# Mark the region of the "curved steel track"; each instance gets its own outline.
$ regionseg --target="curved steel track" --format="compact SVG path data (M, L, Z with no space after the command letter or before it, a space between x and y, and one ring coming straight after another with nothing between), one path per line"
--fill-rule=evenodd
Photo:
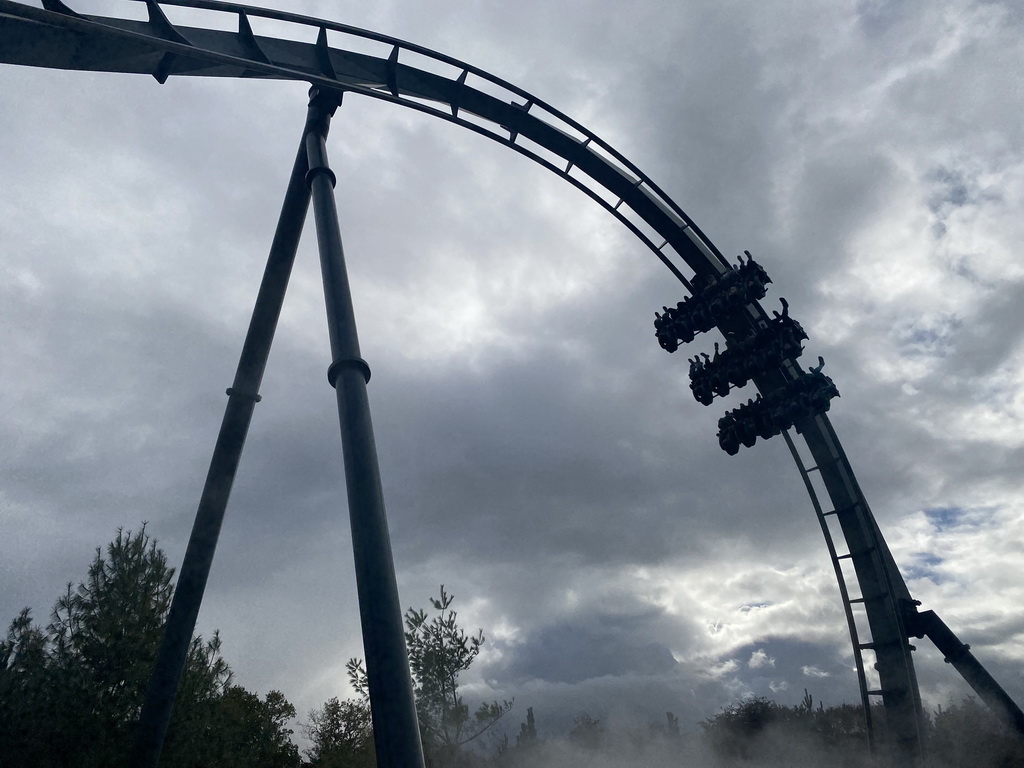
M44 10L0 0L0 62L52 68L151 74L161 83L173 75L289 79L386 101L429 114L485 136L537 162L593 199L637 236L690 292L695 280L725 273L731 266L691 219L642 171L594 133L530 93L465 62L386 35L301 15L212 0L146 0L147 22L77 14L58 0L43 0ZM921 707L909 640L917 614L915 604L886 545L831 423L824 414L798 421L795 427L814 465L807 468L791 435L785 435L820 521L836 571L853 642L863 700L881 696L888 730L900 762L918 763L922 752ZM234 17L235 32L175 25L168 20L162 6L196 9ZM725 333L745 333L769 322L767 312L756 302L730 314L718 327ZM251 24L254 19L295 25L308 42L256 35ZM754 382L765 395L801 373L792 360ZM879 689L869 691L861 652L872 654L880 682ZM851 598L840 566L844 559L852 563L860 593ZM838 553L827 521L834 516L845 545ZM865 617L870 639L858 635L857 612ZM356 51L368 45L379 47L379 56Z

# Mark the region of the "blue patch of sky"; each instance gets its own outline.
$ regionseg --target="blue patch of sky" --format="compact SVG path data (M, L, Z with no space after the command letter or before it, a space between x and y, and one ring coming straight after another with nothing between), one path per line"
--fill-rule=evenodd
M925 180L933 183L935 187L928 199L928 207L934 214L939 214L950 207L962 207L975 201L968 184L973 187L961 171L951 171L942 165L925 174Z
M966 174L959 170L952 170L940 165L926 173L923 178L929 184L931 191L926 201L928 208L936 218L931 227L936 240L942 238L947 232L946 221L953 210L970 205L977 205L1000 200L1002 196L998 190L980 187L976 174Z
M944 531L957 526L965 513L964 508L952 506L952 507L933 508L924 510L924 514L929 523L939 532Z
M936 239L940 239L946 235L947 231L945 220L952 209L965 206L972 201L971 194L963 173L949 170L943 166L939 166L925 175L925 180L933 184L932 191L927 200L927 204L929 209L935 217L932 227L933 235Z
M944 563L944 559L931 553L917 552L912 555L914 561L903 567L904 576L909 580L926 579L938 584L950 581L951 577L940 572L937 567Z
M905 354L935 357L944 357L952 351L954 335L962 322L952 314L944 314L932 323L925 323L915 320L897 327L893 331L896 342Z

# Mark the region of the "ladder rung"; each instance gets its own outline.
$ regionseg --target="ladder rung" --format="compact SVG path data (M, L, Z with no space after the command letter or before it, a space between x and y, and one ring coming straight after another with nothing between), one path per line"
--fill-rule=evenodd
M844 507L835 509L833 514L848 513L853 511L856 505L849 505Z
M837 556L836 560L850 559L857 555L865 555L873 551L875 547L868 547L863 550L857 553L851 552L843 555Z
M824 517L838 514L838 510L830 510L832 511L822 513L822 517Z
M903 643L897 640L879 643L873 642L863 643L856 646L861 650L876 650L882 648L904 647L909 650L917 650L914 646L908 643Z
M872 696L880 696L884 695L884 691L881 689L870 690L866 691L867 695Z
M862 596L857 598L853 598L848 600L849 604L860 603L866 603L870 601L875 600L883 599L887 594L886 592L883 592L871 597Z

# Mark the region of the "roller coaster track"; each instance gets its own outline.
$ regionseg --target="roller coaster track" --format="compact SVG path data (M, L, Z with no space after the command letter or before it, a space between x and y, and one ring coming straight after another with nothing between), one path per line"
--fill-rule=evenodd
M460 125L530 158L575 186L621 222L692 292L694 284L729 271L730 264L690 218L642 171L594 133L531 94L476 67L403 40L341 24L290 13L212 0L144 0L148 21L81 15L57 0L43 0L43 8L0 0L0 63L75 70L149 74L162 83L174 75L292 80L390 102ZM808 466L791 434L784 433L819 519L835 570L853 642L854 656L870 734L870 697L881 697L894 760L903 765L922 761L922 710L909 639L927 633L997 713L1024 733L1024 716L933 613L919 613L879 529L830 421L821 414L796 421L795 427L813 464ZM769 316L756 301L730 313L717 324L722 333L746 333L768 324ZM228 16L237 31L182 26L170 22L164 7ZM774 391L802 372L792 360L753 380L762 394ZM255 34L253 26L290 24L305 41ZM880 686L871 690L864 667L864 652L873 656ZM852 565L860 592L851 598L842 567L844 560ZM843 551L837 550L829 519L837 523ZM857 616L865 617L869 639L859 634ZM948 635L934 632L937 621ZM357 51L375 48L379 56Z

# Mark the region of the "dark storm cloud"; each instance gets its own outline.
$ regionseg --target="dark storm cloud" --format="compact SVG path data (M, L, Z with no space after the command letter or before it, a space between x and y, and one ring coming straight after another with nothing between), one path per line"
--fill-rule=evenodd
M400 382L418 395L413 403L387 402L396 433L382 433L385 469L390 465L411 469L415 484L395 487L394 507L412 508L423 526L414 539L423 556L433 547L461 551L465 557L514 563L525 557L549 555L570 556L579 563L658 563L684 552L699 558L710 556L720 526L734 520L734 535L756 537L762 533L804 527L806 520L770 505L753 518L758 490L780 485L799 490L788 478L781 482L755 457L740 483L717 454L681 450L679 441L708 444L711 426L702 421L703 430L687 428L684 400L669 409L662 398L646 397L641 389L628 395L599 388L583 400L579 369L562 374L558 360L544 356L536 364L499 367L460 396L445 390L456 385L444 378ZM401 432L401 425L415 418L423 425L420 439ZM678 391L681 383L671 379L663 388ZM719 475L726 468L725 478L708 484L708 475ZM659 435L657 422L673 424Z
M503 672L506 679L528 680L533 678L556 683L576 683L596 677L634 675L670 675L678 665L668 647L656 642L643 642L649 636L648 619L643 616L608 615L599 613L586 616L580 623L565 622L539 628L515 648L513 661Z

